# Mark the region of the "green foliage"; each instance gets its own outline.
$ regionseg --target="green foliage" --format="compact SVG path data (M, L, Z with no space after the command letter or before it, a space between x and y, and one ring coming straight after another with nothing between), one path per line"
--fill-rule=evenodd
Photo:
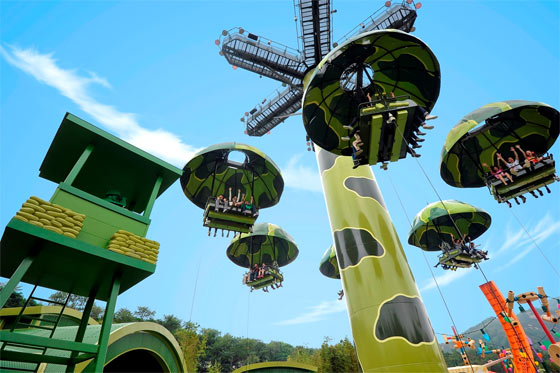
M4 307L8 308L15 307L23 307L25 304L26 299L21 291L21 287L20 286L16 286L13 293L10 296L7 302ZM29 303L29 306L36 306L41 305L32 299ZM4 288L5 284L6 283L0 283L0 292Z
M210 373L221 373L222 371L222 367L219 361L215 361L209 366L208 371Z
M153 321L156 312L152 310L148 307L142 306L138 306L136 311L134 312L134 316L140 320L145 321Z
M94 303L91 310L90 317L97 321L101 321L103 317L104 311L101 307Z
M329 345L330 338L326 337L319 352L319 359L316 363L318 367L318 372L359 372L360 368L353 344L346 338L335 345Z
M198 333L199 324L189 322L185 322L184 327L179 329L175 332L175 336L181 347L187 370L187 372L192 372L196 371L199 359L199 358L205 354L206 344L206 336Z
M287 358L287 361L295 362L314 365L318 367L319 355L318 350L305 347L301 346L296 346Z
M174 333L180 328L181 328L182 321L180 319L173 315L164 315L163 320L159 320L155 321L166 327L170 332Z
M79 311L83 311L88 298L84 296L79 296L71 294L68 300L67 307L75 309ZM60 303L65 303L69 293L58 291L49 296L50 300Z
M121 309L114 313L113 320L114 323L126 323L139 321L129 309L125 308L121 308Z

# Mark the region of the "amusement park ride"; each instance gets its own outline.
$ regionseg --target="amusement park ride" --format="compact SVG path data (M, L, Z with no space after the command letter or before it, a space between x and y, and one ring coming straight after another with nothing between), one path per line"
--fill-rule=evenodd
M434 128L426 123L440 93L440 65L427 43L411 35L420 4L407 0L392 5L390 1L337 42L332 42L331 2L327 0L296 0L299 51L238 28L223 31L216 43L229 64L279 81L285 89L247 112L243 118L248 136L262 136L301 109L307 139L316 154L334 242L321 259L320 270L327 277L341 279L357 353L362 370L396 372L445 371L447 367L401 245L372 171L368 165L381 164L381 168L410 156L418 158L424 129ZM1 239L1 276L11 278L0 294L0 307L4 305L20 281L89 298L76 336L71 342L57 339L57 320L44 336L18 332L17 321L10 331L0 331L3 368L14 368L13 362L26 362L28 370L38 370L41 363L63 364L68 372L89 360L88 370L101 371L105 363L113 313L117 296L155 272L159 243L145 239L154 202L178 177L185 196L203 211L203 224L210 234L235 232L226 254L232 262L249 270L242 282L252 290L282 287L284 277L279 268L296 260L299 250L292 237L277 225L257 222L260 209L278 204L285 185L279 168L265 153L251 146L237 143L215 144L195 154L182 171L108 134L74 116L67 113L42 165L40 176L60 184L49 202L32 196L8 224ZM465 116L450 132L443 149L439 173L450 186L469 188L487 186L497 202L510 205L528 192L537 198L557 179L553 157L546 154L560 133L559 111L543 103L524 101L506 101L486 105ZM454 200L438 201L426 206L413 220L407 242L426 251L442 251L436 266L451 270L475 266L489 257L472 242L490 228L491 216L482 209ZM515 296L511 291L506 300L491 280L480 286L503 327L511 347L495 363L510 359L519 373L536 370L531 344L512 311L514 302L529 304L546 333L542 320L557 324L558 320L550 311L544 290ZM87 320L95 299L108 301L97 344L83 343ZM464 341L454 328L453 342L461 350L465 365L470 365L464 346L474 348L474 340ZM548 334L552 359L560 363L560 345ZM545 314L540 317L531 302L540 298ZM47 349L63 351L58 355L46 354ZM478 341L484 354L484 342Z
M413 325L430 325L411 276L377 276L376 272L385 266L409 272L398 236L389 234L393 229L381 195L370 168L358 166L380 164L382 169L408 155L417 158L424 129L432 129L424 121L436 118L430 114L439 95L440 73L438 60L425 43L410 34L420 5L408 0L392 5L389 1L377 12L330 49L332 9L328 0L294 2L300 23L301 53L240 28L225 30L216 42L222 54L230 64L279 81L286 89L245 113L246 135L262 136L301 108L308 144L316 151L334 242L321 259L320 270L325 276L342 279L353 335L360 364L364 370L404 371L443 370L445 366L440 351L433 346L436 340L432 330L413 330L415 337L406 333L395 316L390 323L385 321L397 308L392 302L399 302L399 312L408 312ZM508 101L487 105L466 116L450 132L442 153L441 176L448 184L458 187L473 187L487 185L495 199L511 206L510 199L525 201L524 193L543 196L541 188L557 180L552 156L543 156L556 140L560 127L559 112L546 104L524 101ZM442 251L437 264L447 269L467 268L489 258L471 242L488 229L491 219L485 211L461 202L440 200L419 212L411 228L409 243L429 251ZM527 346L521 345L514 354L518 370L529 371ZM375 291L367 287L368 282L377 284Z

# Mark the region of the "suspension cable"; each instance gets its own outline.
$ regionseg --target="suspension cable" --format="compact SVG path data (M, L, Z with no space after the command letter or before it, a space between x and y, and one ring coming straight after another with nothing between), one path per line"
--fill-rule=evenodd
M413 157L420 168L425 177L441 203L444 208L447 212L449 217L455 228L459 237L460 239L461 237L461 232L458 227L449 210L442 199L439 193L433 184L417 157ZM401 137L406 144L407 147L410 147L409 143L402 132L399 126L395 125L395 127L399 133Z
M423 250L422 249L422 254L424 259L427 266L430 271L432 278L436 286L442 300L446 309L452 324L456 331L458 330L455 323L450 310L443 294L440 288L436 278L431 267ZM400 205L411 228L413 227L410 219L403 204L399 194L393 183L389 173L388 173L388 178L393 189L398 199ZM472 365L468 359L472 371L474 372Z
M189 317L189 322L193 321L192 320L192 316L194 305L197 286L200 270L202 260L202 256L200 256L197 272L195 281L193 295L192 299L190 312Z
M415 157L416 161L425 177L438 198L447 212L460 237L460 232L454 220L434 185L424 169L421 164L419 160ZM407 146L410 146L399 127L395 126ZM476 266L480 271L483 275L486 281L489 282L480 265L480 262ZM536 372L538 370L533 359L529 359L535 368ZM513 329L518 340L521 341L521 340L515 328ZM499 305L503 312L505 312L504 305ZM496 296L492 290L495 297ZM439 285L438 288L439 291ZM431 267L430 270L431 272Z

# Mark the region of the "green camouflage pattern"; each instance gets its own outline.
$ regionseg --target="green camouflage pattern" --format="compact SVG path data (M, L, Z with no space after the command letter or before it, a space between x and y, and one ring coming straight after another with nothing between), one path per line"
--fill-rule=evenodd
M407 33L396 30L384 30L364 33L350 39L333 50L319 63L305 88L302 106L304 126L312 141L323 148L339 155L351 155L351 143L340 138L348 135L348 131L341 126L350 124L359 114L359 104L367 100L360 99L353 93L345 90L341 85L340 79L344 71L351 65L358 62L368 65L374 70L373 84L364 88L364 95L369 92L373 98L376 93L383 92L387 94L392 92L397 96L407 95L418 105L431 112L439 95L440 87L440 69L438 61L428 46L421 40Z
M239 188L244 195L246 200L250 200L253 191L256 208L264 208L272 206L279 202L284 186L284 182L279 168L271 159L258 149L248 145L232 142L213 145L197 153L185 166L180 180L182 188L187 198L199 207L204 209L209 197L216 197L221 194L228 197L228 189L232 186L232 195L236 196ZM247 158L241 168L233 168L228 166L227 157L233 151L243 152Z
M340 279L340 273L339 266L336 255L336 251L334 245L331 245L325 252L321 259L319 269L322 274L327 277L335 279Z
M418 213L414 218L408 238L408 243L418 247L426 251L437 251L441 250L438 246L444 241L452 245L452 234L456 239L465 235L474 240L485 232L489 227L491 223L491 217L486 211L466 203L455 200L447 200L432 203L427 206Z
M560 125L559 112L550 106L539 102L516 100L510 100L488 104L470 113L461 119L450 131L444 145L441 156L440 171L441 176L445 182L452 186L459 187L480 187L485 185L485 173L489 171L482 167L482 162L493 166L496 161L496 153L500 153L506 159L511 156L515 158L509 147L520 145L523 150L531 150L539 154L546 153L553 145L560 132ZM519 154L521 164L524 158Z
M228 247L226 253L229 259L236 264L242 267L248 268L252 265L265 263L271 266L275 260L280 267L288 264L295 260L299 252L296 244L292 237L285 231L277 225L269 223L259 223L254 225L252 233L245 233L235 236Z

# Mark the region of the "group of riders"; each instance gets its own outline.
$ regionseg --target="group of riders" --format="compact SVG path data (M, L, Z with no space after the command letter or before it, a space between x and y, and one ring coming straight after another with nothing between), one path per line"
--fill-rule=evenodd
M536 165L543 161L552 158L538 155L533 151L530 150L524 151L519 144L514 146L510 147L510 151L513 153L514 157L509 157L505 160L500 153L496 153L496 163L490 167L487 163L482 163L482 166L488 170L487 179L498 179L503 185L508 185L508 181L513 184L514 180L522 170L533 171ZM534 198L538 198L537 191L540 196L544 195L542 191L538 189L528 191ZM518 196L524 204L526 201L526 197L522 195ZM543 186L549 194L551 192L547 185ZM518 205L520 204L516 196L514 200ZM520 153L523 157L523 162L522 164L519 155ZM511 203L505 200L509 207L512 207ZM558 177L554 175L555 180L560 181Z
M249 272L245 273L243 280L243 284L250 285L254 282L267 276L274 274L280 275L279 267L276 261L274 261L271 266L263 262L260 266L256 263L250 268ZM283 286L281 281L276 276L272 276L273 278L270 284L271 289L277 289ZM262 288L263 292L268 292L268 285ZM255 289L251 286L251 292Z
M222 193L215 198L214 205L214 210L217 212L240 214L245 216L256 217L258 214L253 195L248 201L245 197L245 193L242 193L240 189L237 190L237 195L232 195L232 187L229 187L228 191L228 195L227 199ZM214 233L214 237L215 237L219 228L215 228ZM212 228L209 226L208 236L210 236ZM222 238L224 235L224 231L222 228ZM227 231L227 235L229 238L229 231Z
M471 265L471 261L467 262L463 261L455 255L452 254L456 253L462 256L467 256L472 259L474 263L484 260L488 260L487 256L488 252L475 248L480 245L476 245L466 234L461 238L455 238L453 234L451 234L451 244L445 241L440 244L439 246L443 253L442 257L444 260L437 263L435 266L441 265L444 270L455 270L465 264Z
M436 119L437 116L430 115L428 111L421 106L417 106L414 119L414 128L410 138L406 139L407 145L407 152L413 157L417 158L422 155L416 153L415 149L421 148L420 142L426 141L421 136L427 135L421 129L433 129L434 127L424 123L428 120ZM352 141L352 158L354 163L353 168L359 167L360 165L369 164L369 153L362 148L364 144L361 138L359 120L357 115L349 125L343 125L343 128L349 131L348 136L340 138L345 141ZM387 109L389 106L389 102L395 101L395 96L393 92L386 94L380 90L372 98L369 92L365 95L368 101L359 106L362 108L374 106L376 103L380 102L384 104ZM385 119L387 125L396 126L396 117L389 111ZM387 164L383 163L383 168L386 169Z
M232 196L232 187L229 187L228 199L222 193L216 197L215 204L215 211L219 212L220 210L224 212L236 212L241 213L245 215L251 216L255 216L257 212L256 207L254 203L254 198L252 195L249 201L245 199L245 193L241 193L240 189L237 190L237 195Z

